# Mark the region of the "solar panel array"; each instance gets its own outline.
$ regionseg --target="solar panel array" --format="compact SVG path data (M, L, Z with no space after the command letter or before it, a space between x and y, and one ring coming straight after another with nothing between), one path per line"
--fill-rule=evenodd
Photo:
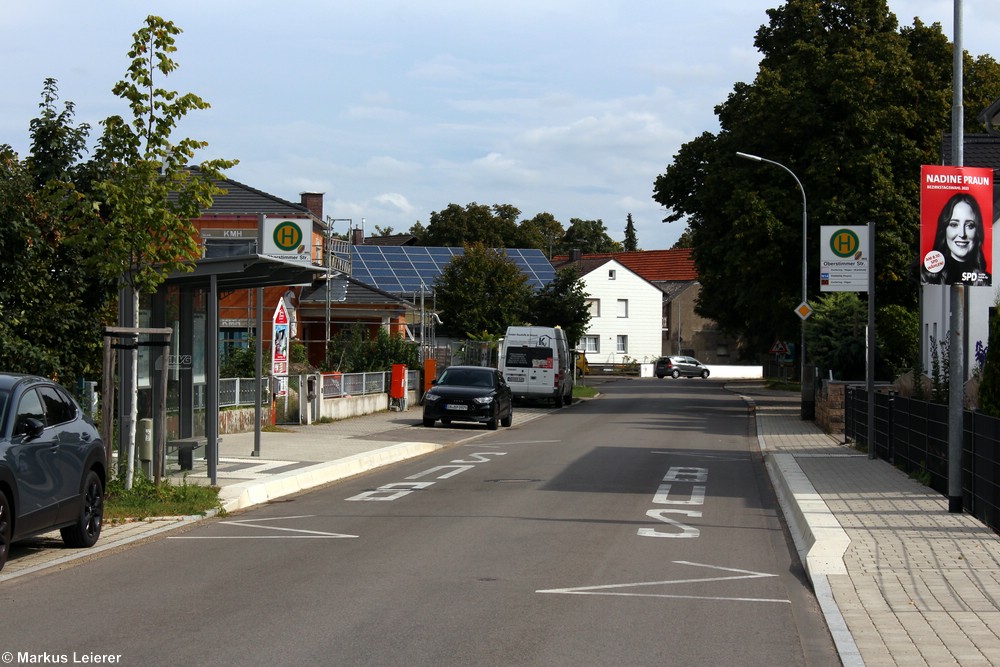
M352 277L362 282L393 294L417 293L422 290L429 292L433 290L437 279L454 256L464 256L464 248L444 247L352 245ZM555 273L551 263L539 249L503 249L506 254L528 278L528 284L537 289L544 287L555 278Z

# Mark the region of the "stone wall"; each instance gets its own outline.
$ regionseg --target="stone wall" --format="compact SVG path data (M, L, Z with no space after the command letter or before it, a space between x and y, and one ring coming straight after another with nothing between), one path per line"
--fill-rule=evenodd
M823 380L816 396L815 411L815 422L825 432L831 434L843 434L845 423L845 389L848 383L840 381Z
M254 425L255 407L232 409L221 410L219 414L219 434L241 433L254 431ZM270 424L270 406L262 406L262 418L264 424Z

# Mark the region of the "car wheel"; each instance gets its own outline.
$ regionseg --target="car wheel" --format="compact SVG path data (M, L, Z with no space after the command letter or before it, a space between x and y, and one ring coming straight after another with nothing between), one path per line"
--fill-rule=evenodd
M61 529L61 536L66 546L73 548L85 548L93 546L99 539L103 523L104 501L104 487L96 472L89 470L86 475L83 487L83 492L80 501L80 511L76 521L73 525Z
M513 418L513 410L512 407L506 416L502 418L500 422L502 426L506 428L512 426Z
M6 562L9 552L12 533L12 516L11 505L5 493L0 490L0 570L2 570Z
M672 371L671 376L672 378L676 379L680 377L680 371L676 369Z
M452 420L451 419L443 418L441 420L442 424L446 426L451 424L452 422Z
M425 417L422 421L424 427L433 427L434 425L435 419L431 418L427 418Z
M701 374L701 378L703 379L707 379L708 378L710 373L709 372L708 370L703 370Z
M662 379L666 376L662 374L658 374L655 376L659 379Z

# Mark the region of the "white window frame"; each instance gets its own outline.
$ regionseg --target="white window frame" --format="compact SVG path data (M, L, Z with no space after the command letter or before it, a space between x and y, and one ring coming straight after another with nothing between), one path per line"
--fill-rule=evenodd
M616 336L616 354L628 354L628 335L620 334Z
M616 270L614 269L609 269L608 274L608 279L611 280L616 280Z
M601 303L600 299L586 299L591 318L599 318L601 309Z
M581 348L585 353L600 353L600 337L595 335L583 335L580 342Z
M629 304L628 299L617 299L617 318L628 318L628 309Z

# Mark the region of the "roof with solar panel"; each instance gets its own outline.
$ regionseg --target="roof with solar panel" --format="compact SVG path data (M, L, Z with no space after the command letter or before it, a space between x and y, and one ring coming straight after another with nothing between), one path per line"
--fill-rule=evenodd
M351 273L355 279L391 294L402 294L433 291L436 280L454 257L464 255L464 248L456 247L394 246L372 245L352 245L351 250ZM540 249L501 249L528 278L528 284L540 290L555 278L555 269Z

